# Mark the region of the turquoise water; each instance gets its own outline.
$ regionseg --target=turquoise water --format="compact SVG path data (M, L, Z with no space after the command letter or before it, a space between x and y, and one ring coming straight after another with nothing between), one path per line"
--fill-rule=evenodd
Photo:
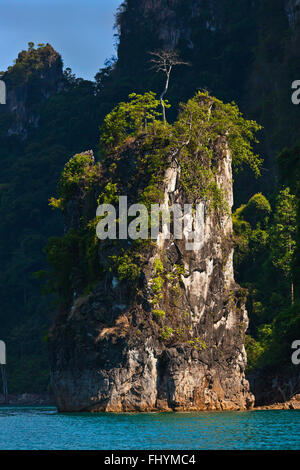
M58 414L55 408L47 407L0 407L0 450L74 450L124 450L155 449L198 450L261 449L268 450L273 449L300 450L300 411L295 410L271 411L190 413L122 414Z

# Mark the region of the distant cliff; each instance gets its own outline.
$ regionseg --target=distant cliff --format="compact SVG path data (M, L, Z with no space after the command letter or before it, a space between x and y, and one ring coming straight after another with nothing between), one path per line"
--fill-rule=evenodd
M46 391L49 379L47 351L46 344L43 340L51 323L51 301L45 296L41 295L41 287L35 273L46 268L46 262L43 250L49 237L61 231L61 224L58 218L48 205L49 195L55 191L58 177L66 161L78 149L89 148L96 144L100 119L91 111L92 105L96 108L94 89L92 82L77 81L69 72L63 72L62 57L48 44L35 47L30 43L28 49L20 52L14 64L1 77L6 83L7 105L0 105L0 153L1 171L0 184L1 188L0 207L0 256L3 281L0 285L0 312L1 336L8 346L10 353L8 372L9 393L40 393Z
M0 118L5 118L6 126L0 132L5 130L7 135L11 135L16 134L26 138L29 128L37 128L39 121L41 108L52 95L61 91L65 84L65 79L63 73L61 56L49 44L45 45L40 45L36 50L31 42L28 49L20 52L13 66L9 67L7 71L2 75L2 79L6 83L7 95L7 104L0 107Z
M184 59L190 61L191 67L183 68L174 72L174 81L168 97L172 103L187 99L196 89L206 89L215 96L229 102L233 99L248 117L254 119L264 126L264 135L260 149L265 159L265 166L268 170L259 183L247 179L248 194L244 184L239 185L239 193L248 198L254 189L261 184L262 190L274 188L276 181L276 155L283 147L295 144L298 139L299 108L291 103L291 83L300 77L299 51L300 47L300 0L194 0L190 1L182 0L127 0L122 5L118 16L119 40L117 70L124 88L128 82L132 89L140 90L144 87L158 91L159 84L149 72L149 51L159 48L176 48Z

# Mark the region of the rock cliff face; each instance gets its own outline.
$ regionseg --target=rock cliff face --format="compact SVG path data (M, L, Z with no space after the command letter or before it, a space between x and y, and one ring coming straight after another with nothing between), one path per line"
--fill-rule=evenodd
M120 8L120 15L124 15L124 22L121 22L121 34L126 36L134 33L130 20L140 22L152 28L155 36L165 48L170 49L181 47L185 43L191 49L198 48L203 44L197 44L194 32L195 27L198 22L198 27L210 33L224 32L230 28L228 23L231 21L230 14L240 14L233 11L236 7L235 2L230 5L222 0L193 0L187 3L185 0L126 0ZM250 17L253 12L260 4L255 0L243 0L241 8L247 8ZM293 13L294 9L291 4L288 9ZM135 17L130 16L133 9L135 12Z
M174 99L184 100L196 89L208 89L214 95L229 102L233 100L237 103L245 114L263 125L265 130L260 152L265 156L265 165L273 174L251 185L263 191L270 188L276 184L275 174L276 168L274 157L283 148L298 140L298 108L291 103L291 84L300 74L298 56L300 42L299 0L266 0L262 2L257 0L192 0L188 2L184 0L127 0L123 4L118 17L120 40L117 65L120 77L134 73L134 84L136 88L141 84L147 84L148 78L143 72L149 68L149 51L161 48L178 50L183 58L190 63L192 67L182 67L174 72L176 87L170 89L169 98L171 103ZM245 199L251 197L244 183L238 189ZM280 120L280 115L289 115L289 120ZM153 76L148 88L153 89ZM127 54L133 47L136 54Z
M167 48L176 48L181 40L187 40L192 48L197 47L191 39L193 23L193 19L197 19L201 25L202 19L204 19L204 27L209 31L214 32L228 27L229 23L235 15L239 16L240 12L236 12L236 1L224 2L224 0L192 0L188 4L183 0L142 0L138 2L135 0L126 0L120 8L120 13L129 12L135 9L136 15L147 22L155 18L155 26L158 37ZM299 0L279 0L275 8L279 10L281 15L286 14L291 28L295 28L299 19L300 9L300 4ZM255 10L257 18L260 13L261 2L254 0L243 0L240 4L242 9L246 8L251 16ZM124 23L123 26L125 35L129 33L131 29L129 24ZM267 0L264 7L269 8L273 4Z
M129 284L108 275L86 296L74 296L73 305L59 315L50 336L52 386L59 411L103 411L116 412L153 411L234 410L252 408L254 400L244 375L246 360L244 345L244 334L249 323L244 305L244 293L234 281L232 260L233 250L231 216L208 210L205 200L200 203L200 216L196 228L191 221L187 221L182 240L169 239L165 238L166 226L162 225L157 242L146 252L137 292L132 295ZM164 194L163 203L166 208L174 203L185 204L188 199L181 183L181 169L178 163L170 160L161 188ZM233 201L232 190L231 156L225 140L220 139L215 149L216 170L218 183L223 187L230 209ZM189 250L188 240L190 233L195 228L198 235L194 248ZM159 294L160 311L153 311L153 296ZM127 161L129 153L125 149L120 159ZM77 210L82 213L84 205L77 203ZM75 200L69 210L74 211ZM66 220L75 220L67 216Z
M28 129L37 127L40 118L41 106L54 94L62 90L64 85L63 67L61 57L49 44L43 45L36 49L31 45L27 51L22 51L18 56L15 65L8 68L1 78L6 84L6 104L0 107L0 117L5 119L7 123L6 131L8 135L16 134L22 136L23 138L27 136Z

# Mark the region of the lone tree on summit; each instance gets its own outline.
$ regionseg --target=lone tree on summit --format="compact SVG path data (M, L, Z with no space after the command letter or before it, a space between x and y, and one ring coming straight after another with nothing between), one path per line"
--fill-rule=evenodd
M153 69L157 72L163 72L166 76L166 80L165 87L163 91L160 96L160 100L162 108L163 116L164 123L166 123L166 115L165 104L163 100L168 90L169 86L171 72L173 68L178 65L191 65L187 62L182 61L176 51L168 50L160 50L151 52L149 53L152 57L151 61L153 64Z

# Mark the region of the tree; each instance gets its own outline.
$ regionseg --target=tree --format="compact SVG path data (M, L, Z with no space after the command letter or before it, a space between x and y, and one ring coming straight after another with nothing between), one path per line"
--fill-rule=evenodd
M295 238L296 236L296 198L290 191L289 186L279 192L277 199L274 217L274 224L271 230L271 256L273 264L277 267L281 269L285 276L290 281L291 299L291 303L294 304L294 286L292 276L292 265L296 244Z
M243 219L250 223L253 229L257 228L257 224L260 224L260 228L264 228L267 226L269 217L271 212L271 206L269 202L266 198L262 193L258 193L253 195L243 209L242 212Z
M158 72L163 72L166 76L166 80L165 87L160 96L160 100L162 108L163 116L164 123L166 123L166 117L165 104L163 100L167 92L169 87L170 77L173 67L180 65L189 65L189 63L185 62L180 59L178 54L176 51L166 50L157 50L159 51L149 52L152 56L151 62L154 64L152 68Z
M106 153L121 145L129 137L136 137L141 131L146 131L148 125L155 122L157 117L161 115L157 110L159 103L154 92L148 92L143 95L132 93L129 96L129 101L119 103L105 118L103 124L100 129L101 133L100 143L103 152Z

